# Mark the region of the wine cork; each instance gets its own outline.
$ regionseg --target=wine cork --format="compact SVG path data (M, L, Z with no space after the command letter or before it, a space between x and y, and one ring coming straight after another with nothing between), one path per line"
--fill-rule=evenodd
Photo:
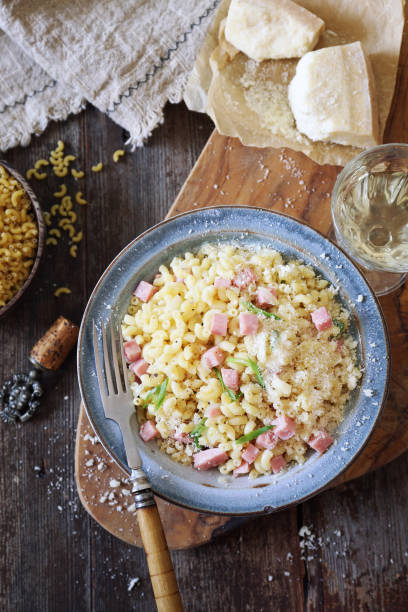
M65 360L69 353L76 343L78 336L79 330L78 326L62 316L60 316L34 346L30 353L30 360L34 366L41 369L54 371L58 370Z

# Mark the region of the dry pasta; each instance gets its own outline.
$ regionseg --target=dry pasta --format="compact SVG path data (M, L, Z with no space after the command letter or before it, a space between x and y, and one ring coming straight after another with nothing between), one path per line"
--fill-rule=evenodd
M285 261L279 253L267 248L248 251L235 244L212 245L206 244L196 253L187 253L172 260L169 266L160 266L152 285L143 281L136 289L122 324L125 352L129 362L131 384L144 440L158 438L159 447L175 460L202 469L217 466L223 474L249 473L250 478L278 472L287 464L304 462L309 448L323 452L333 440L331 435L342 420L345 404L362 375L356 364L356 342L347 332L350 314L336 298L336 289L316 274L312 268L298 261ZM317 313L328 317L325 324L318 322Z
M91 168L93 172L100 172L103 168L103 164L104 163L100 162L97 164L92 166Z
M86 205L87 203L86 199L83 198L83 196L82 192L78 191L75 196L75 199L78 204L82 205Z
M61 198L62 198L66 195L67 191L67 187L65 184L61 184L60 189L60 190L54 193L54 197Z
M69 288L65 287L58 287L54 292L54 296L59 297L60 295L67 294L71 294L71 290Z
M4 167L0 166L1 177L0 182L0 307L4 306L20 289L29 275L33 264L38 242L38 229L34 217L30 201L26 193L19 182L7 172Z
M119 149L114 152L112 158L113 156L113 160L116 164L119 161L120 157L124 156L125 155L125 151L121 149Z

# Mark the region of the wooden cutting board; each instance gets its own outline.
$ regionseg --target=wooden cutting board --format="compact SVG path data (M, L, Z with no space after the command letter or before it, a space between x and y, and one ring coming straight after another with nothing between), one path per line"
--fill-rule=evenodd
M286 149L261 149L244 147L238 140L221 136L215 130L170 211L169 216L211 205L242 204L256 206L282 212L303 220L327 236L331 230L330 195L340 167L319 166L302 154ZM408 448L408 365L405 359L408 348L408 285L395 293L380 299L390 332L392 363L390 393L383 415L372 438L358 459L332 486L351 480L396 458ZM134 514L124 509L131 497L122 494L127 485L110 487L111 480L118 481L126 476L107 455L97 440L81 405L76 444L76 480L81 501L88 512L109 532L131 544L141 546L140 536ZM158 499L159 508L170 549L178 549L200 545L244 520L194 513ZM105 493L115 491L113 499L100 502ZM399 133L399 140L408 140L408 128L403 135Z

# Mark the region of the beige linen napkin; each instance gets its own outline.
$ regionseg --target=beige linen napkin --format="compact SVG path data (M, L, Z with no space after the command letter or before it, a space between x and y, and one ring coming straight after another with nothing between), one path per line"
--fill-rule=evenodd
M129 143L132 147L141 145L155 127L163 121L163 108L167 101L175 103L181 100L187 79L219 0L149 0L0 0L0 87L0 149L4 150L17 144L28 144L31 134L43 132L49 119L64 119L68 114L78 112L88 100L129 132Z

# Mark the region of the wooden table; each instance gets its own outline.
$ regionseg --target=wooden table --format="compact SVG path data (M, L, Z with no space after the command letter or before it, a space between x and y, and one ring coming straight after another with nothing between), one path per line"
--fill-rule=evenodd
M325 493L296 508L249 523L203 547L172 553L186 610L197 612L240 612L324 610L405 612L408 607L408 458L406 454L388 466L351 483ZM155 608L143 552L114 538L93 522L80 505L74 483L74 442L80 397L76 379L74 354L54 380L50 381L40 416L20 427L0 425L0 609L15 612L66 612L131 610L149 612ZM91 108L64 123L52 124L43 136L34 138L29 148L12 150L5 157L10 164L23 172L44 155L62 138L68 151L78 155L81 166L87 168L101 160L107 163L100 174L88 172L84 187L89 204L80 211L80 222L85 234L77 259L70 258L66 244L48 248L39 275L25 299L0 325L0 380L28 367L27 355L31 346L60 313L79 323L85 303L97 279L118 251L139 233L163 218L213 129L209 118L188 112L183 105L167 107L165 123L144 146L114 165L111 152L123 145L126 135L106 117ZM49 209L58 180L33 183L45 209ZM315 536L316 545L302 553L299 529L306 524ZM68 286L73 294L57 298L52 295L56 286ZM129 580L140 576L140 585L128 591Z

